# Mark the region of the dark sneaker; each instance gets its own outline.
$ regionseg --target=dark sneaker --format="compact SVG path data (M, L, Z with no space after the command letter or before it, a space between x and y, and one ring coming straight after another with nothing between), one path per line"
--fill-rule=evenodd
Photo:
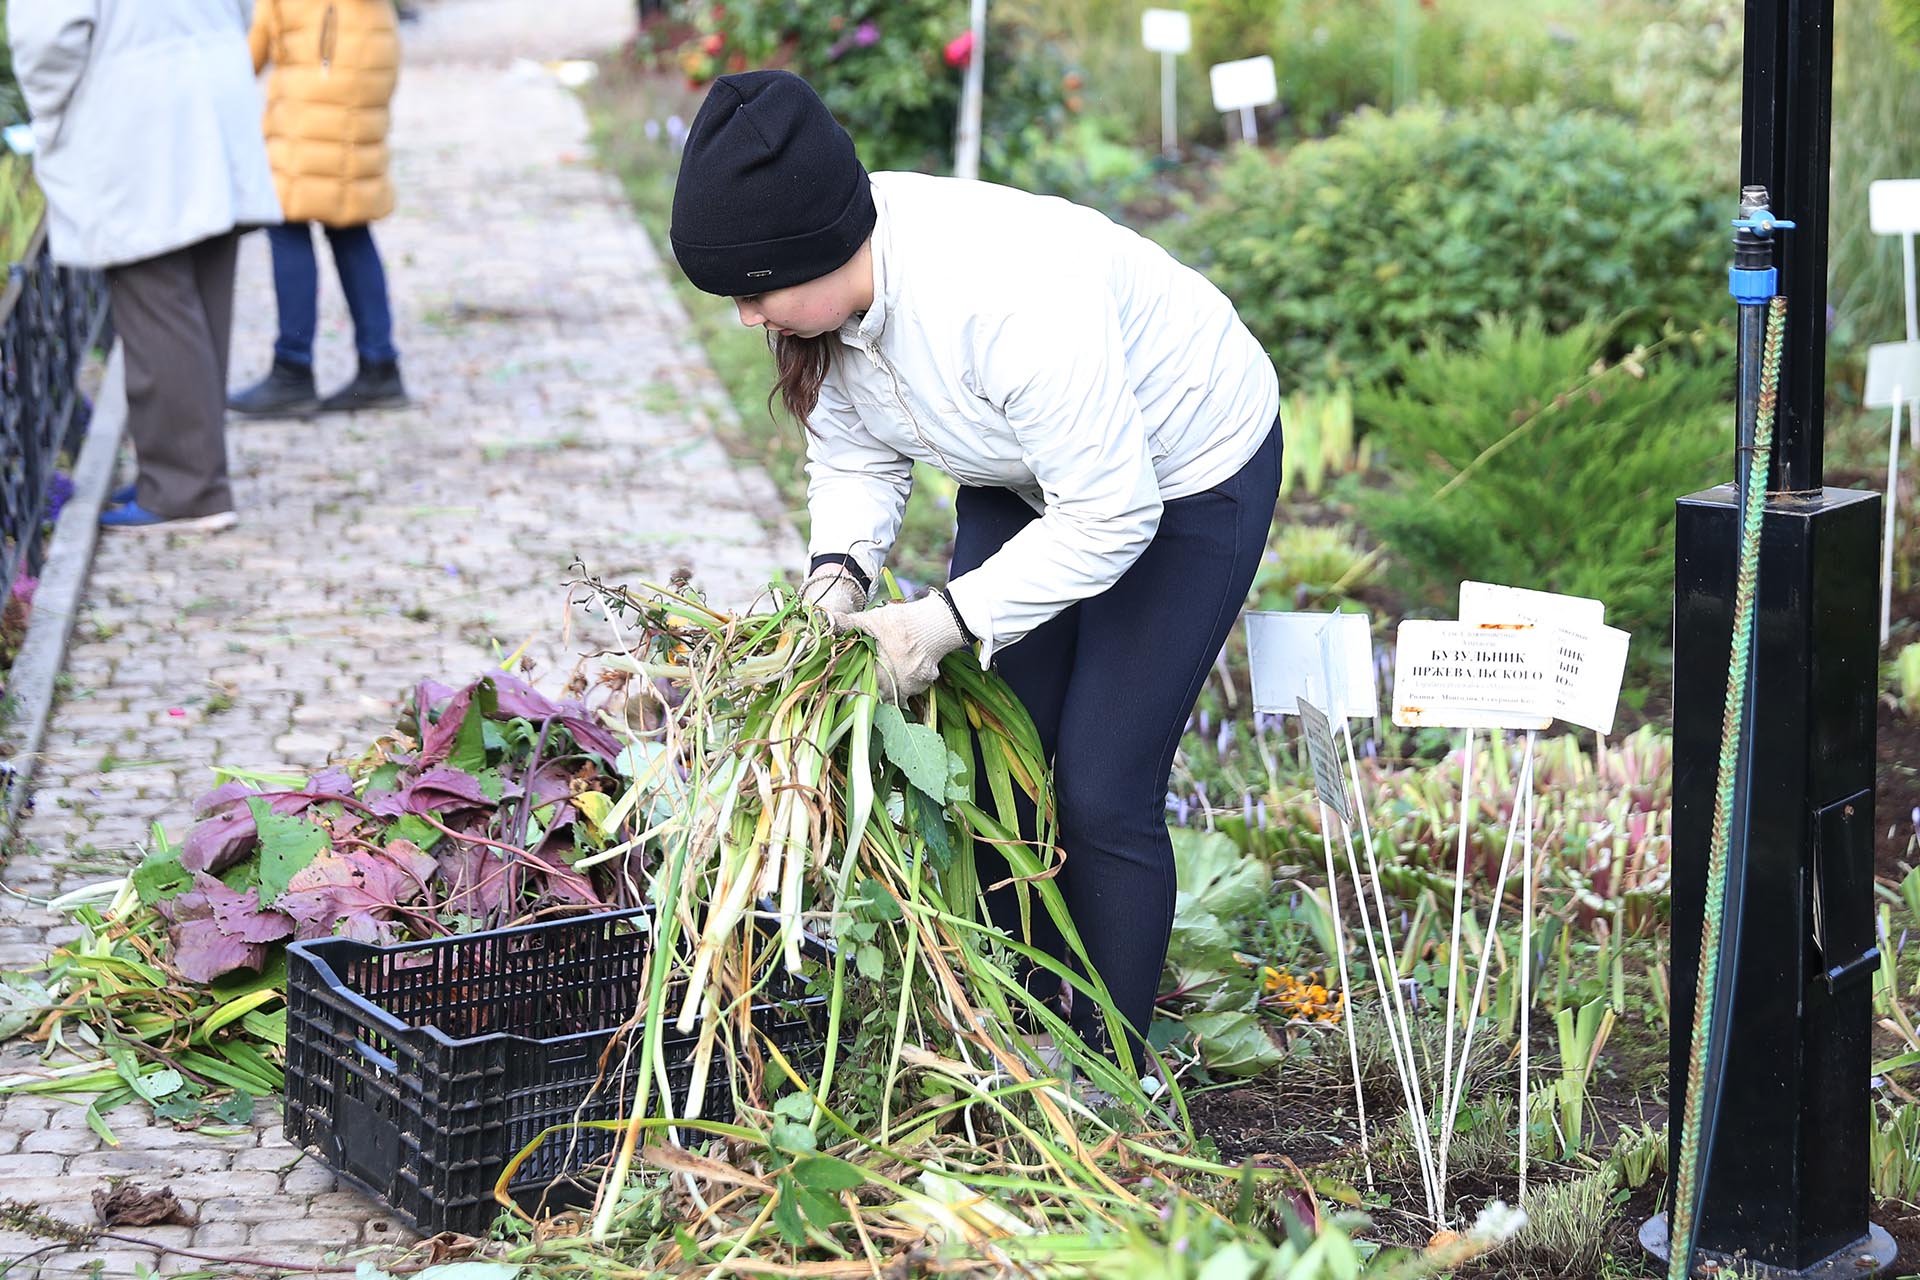
M361 361L352 381L323 400L320 405L321 412L354 412L404 407L409 403L396 361L373 362Z
M276 357L270 371L261 381L228 397L228 408L234 412L249 417L303 417L315 413L320 407L311 366L296 364Z
M194 517L166 517L142 508L136 501L129 500L109 507L102 512L99 523L102 528L140 530L161 530L177 532L215 532L231 528L237 523L237 515L231 510Z

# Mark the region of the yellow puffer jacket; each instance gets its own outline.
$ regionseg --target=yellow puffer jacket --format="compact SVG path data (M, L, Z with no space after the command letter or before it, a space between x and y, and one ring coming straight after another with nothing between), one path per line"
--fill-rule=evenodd
M256 72L271 62L264 126L268 153L284 215L288 221L316 221L336 227L368 223L391 212L395 197L388 174L389 105L398 77L400 45L392 0L257 0L250 37Z

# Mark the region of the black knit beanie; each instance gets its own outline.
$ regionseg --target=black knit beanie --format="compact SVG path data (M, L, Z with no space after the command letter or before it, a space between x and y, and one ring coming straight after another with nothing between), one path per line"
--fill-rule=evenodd
M689 280L704 292L726 296L757 294L805 282L830 273L850 260L875 227L876 214L868 176L849 137L806 81L787 71L763 70L718 77L688 132L673 202L670 235L673 252Z

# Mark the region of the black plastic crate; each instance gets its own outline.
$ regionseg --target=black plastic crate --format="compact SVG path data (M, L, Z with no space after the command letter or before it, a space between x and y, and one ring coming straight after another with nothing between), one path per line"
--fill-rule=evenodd
M505 1164L544 1128L574 1120L620 1120L631 1097L631 1073L620 1073L617 1051L596 1091L603 1052L645 999L642 975L651 907L386 947L337 938L296 943L288 948L288 1015L285 1126L294 1143L315 1148L337 1173L383 1201L420 1231L482 1234L501 1210L492 1190ZM614 1131L583 1129L550 1138L520 1167L510 1189L522 1207L580 1204L593 1187L575 1176L610 1153L619 1138ZM818 1063L825 1032L825 999L780 969L753 1010L754 1023L797 1065ZM696 1035L671 1032L664 1041L675 1114L684 1116ZM719 1121L732 1116L732 1092L725 1052L716 1048L701 1115ZM668 1017L679 1011L678 991L669 991Z

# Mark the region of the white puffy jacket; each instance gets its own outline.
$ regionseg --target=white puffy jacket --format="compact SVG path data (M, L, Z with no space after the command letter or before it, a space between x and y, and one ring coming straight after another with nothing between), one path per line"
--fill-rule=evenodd
M1165 501L1199 493L1230 478L1263 443L1277 416L1279 391L1272 363L1220 290L1157 245L1091 209L990 184L915 174L872 174L878 220L873 234L874 302L843 327L808 437L811 554L849 554L870 576L877 573L898 532L916 460L938 467L964 485L1011 488L1042 514L983 564L948 584L952 601L983 644L982 662L1072 604L1112 586L1153 539Z

